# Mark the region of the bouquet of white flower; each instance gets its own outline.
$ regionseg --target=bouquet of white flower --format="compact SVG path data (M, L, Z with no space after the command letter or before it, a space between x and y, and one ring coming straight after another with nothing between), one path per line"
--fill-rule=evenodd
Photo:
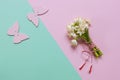
M94 55L97 59L98 57L102 56L102 53L98 47L94 44L89 35L89 30L90 24L88 20L81 18L77 18L73 21L75 22L73 22L67 26L68 36L73 39L71 41L72 46L77 46L78 45L78 41L81 40L86 44L87 44L90 50Z

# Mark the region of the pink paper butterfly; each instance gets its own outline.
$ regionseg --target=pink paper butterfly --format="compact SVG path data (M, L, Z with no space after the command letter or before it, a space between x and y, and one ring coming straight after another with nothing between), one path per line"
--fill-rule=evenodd
M46 10L46 11L41 8L42 9L36 8L34 9L34 13L31 13L27 15L28 20L31 21L37 28L39 25L39 16L46 14L49 10Z
M10 36L14 36L14 38L13 42L15 43L19 43L29 38L26 34L19 33L19 26L17 21L8 31L7 34Z

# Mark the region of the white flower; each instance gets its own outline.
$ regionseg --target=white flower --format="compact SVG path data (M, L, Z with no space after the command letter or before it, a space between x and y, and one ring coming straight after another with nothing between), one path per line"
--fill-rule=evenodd
M75 26L71 26L73 32L75 29L77 28Z
M86 32L86 29L88 29L90 25L88 21L85 19L81 18L77 18L74 20L75 21L71 23L67 26L68 34L69 37L75 39L80 36Z
M84 32L79 31L76 33L79 34L80 37L83 33Z
M70 25L73 26L74 24L74 22L71 22Z
M85 24L85 28L89 28L89 24Z
M82 18L79 18L79 22L80 24L84 21L83 20Z
M77 42L74 38L73 40L71 40L72 47L73 46L77 46L78 43Z
M70 25L67 26L67 31L70 32L72 31L72 26Z
M75 17L74 22L79 22L80 20L80 18L76 18Z
M74 38L74 40L77 36L75 33L71 32L72 33L68 33L68 37L70 38Z
M78 36L74 33L71 33L71 35L74 39L75 38Z

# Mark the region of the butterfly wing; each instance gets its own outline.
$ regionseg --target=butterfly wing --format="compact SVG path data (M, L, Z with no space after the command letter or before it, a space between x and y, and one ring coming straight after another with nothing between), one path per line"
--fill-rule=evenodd
M9 35L14 35L19 32L19 26L17 21L15 24L14 22L14 25L10 28L9 29L7 33Z
M25 34L19 33L15 35L14 39L14 43L19 43L23 41L28 39L30 37Z
M28 13L27 19L28 17L28 20L32 22L37 28L39 24L39 23L37 15L33 13L29 14Z
M40 7L39 8L37 7L32 10L34 10L34 14L35 13L39 16L46 14L48 11L47 9Z

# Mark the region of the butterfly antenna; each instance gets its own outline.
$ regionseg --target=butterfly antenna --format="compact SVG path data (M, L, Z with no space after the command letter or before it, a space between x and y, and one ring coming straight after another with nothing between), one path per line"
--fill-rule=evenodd
M46 15L44 14L48 13L49 10L46 10L46 11L40 14L36 14L39 16Z

